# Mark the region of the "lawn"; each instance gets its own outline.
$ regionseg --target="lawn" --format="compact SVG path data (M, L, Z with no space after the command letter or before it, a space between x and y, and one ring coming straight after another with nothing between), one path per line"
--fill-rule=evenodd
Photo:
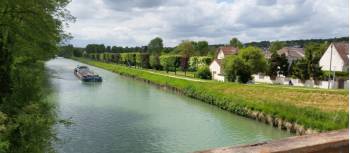
M76 60L118 73L145 79L157 84L170 86L182 91L186 95L217 106L223 109L242 115L246 109L262 112L266 114L286 120L290 122L300 124L307 128L317 129L320 131L326 131L340 129L348 127L348 90L330 90L322 89L300 88L296 88L284 86L280 86L261 84L248 84L226 83L213 81L199 82L170 77L147 71L110 63L106 63L80 58Z

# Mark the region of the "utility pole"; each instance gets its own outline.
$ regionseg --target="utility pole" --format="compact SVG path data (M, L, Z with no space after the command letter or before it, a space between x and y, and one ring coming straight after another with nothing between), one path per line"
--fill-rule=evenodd
M330 62L329 70L328 83L328 89L330 89L330 84L331 76L332 68L331 70L332 65L332 61L333 47L333 43L331 43L331 49Z

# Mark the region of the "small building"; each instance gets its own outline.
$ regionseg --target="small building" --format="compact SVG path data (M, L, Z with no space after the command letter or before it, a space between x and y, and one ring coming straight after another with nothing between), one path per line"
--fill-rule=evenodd
M323 71L348 71L349 65L349 57L348 59L349 53L349 46L347 42L338 42L336 43L331 43L321 58L319 62L319 65Z
M276 52L280 55L285 54L287 59L288 59L289 66L291 65L293 61L304 58L305 55L304 48L294 47L284 47Z
M222 81L226 80L224 78L224 73L222 64L223 60L226 56L233 55L237 54L239 50L239 49L234 47L228 46L224 46L226 47L219 47L217 51L216 57L215 58L209 66L210 71L212 75L212 79L215 80Z

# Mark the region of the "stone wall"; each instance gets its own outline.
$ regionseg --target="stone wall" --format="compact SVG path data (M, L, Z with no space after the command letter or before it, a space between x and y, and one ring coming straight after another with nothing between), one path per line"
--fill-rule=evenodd
M212 149L201 151L195 153L349 153L349 129L344 129L342 130L323 133L300 136L291 137L284 139L280 140L276 140L254 144L237 146Z
M307 80L303 83L301 80L282 76L277 77L275 80L271 80L269 76L262 75L256 74L257 75L253 75L254 81L256 83L261 83L276 84L289 85L289 81L291 80L293 84L293 86L309 87L318 88L322 88L327 89L328 87L328 81L319 81L318 85L317 83L316 85L313 80ZM332 89L336 89L340 88L338 80L333 83L333 81L330 82L330 86ZM345 81L344 82L344 89L348 89L349 85L349 81L347 80Z

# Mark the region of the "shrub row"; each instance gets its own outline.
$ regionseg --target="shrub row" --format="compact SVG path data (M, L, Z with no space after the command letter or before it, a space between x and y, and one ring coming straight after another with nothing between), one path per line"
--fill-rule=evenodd
M84 57L99 61L107 62L111 62L119 64L123 64L129 66L135 66L145 68L151 68L159 70L163 70L167 72L172 71L176 72L179 68L180 69L185 72L188 71L197 71L201 66L200 72L197 72L197 77L203 79L211 79L211 74L208 67L212 59L211 57L207 56L201 56L185 57L178 55L163 55L161 56L151 55L148 53L90 53L84 55Z

